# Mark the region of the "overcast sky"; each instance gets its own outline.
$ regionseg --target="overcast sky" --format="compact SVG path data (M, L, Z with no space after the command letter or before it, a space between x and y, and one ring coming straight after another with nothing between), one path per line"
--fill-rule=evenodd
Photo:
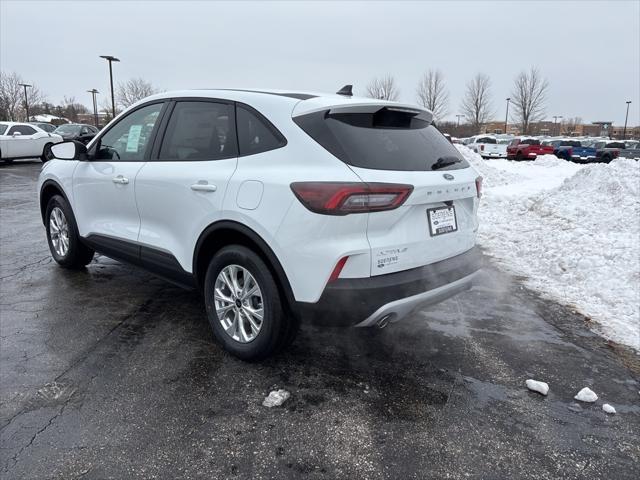
M390 73L397 79L401 101L416 102L415 88L423 71L435 67L444 73L450 94L449 119L458 113L466 82L480 70L491 77L495 119L504 118L505 97L510 96L514 75L535 64L550 81L547 120L554 115L579 116L585 121L609 120L623 124L627 99L633 102L628 123L640 125L640 0L610 1L396 2L285 2L281 3L154 1L126 2L43 2L0 0L0 66L3 72L17 71L28 82L37 84L54 104L71 95L86 105L92 104L87 89L96 88L105 96L108 92L108 68L99 55L109 54L119 57L122 63L114 64L115 82L141 76L163 90L210 87L261 87L334 92L346 83L353 83L356 93L363 93L370 78Z

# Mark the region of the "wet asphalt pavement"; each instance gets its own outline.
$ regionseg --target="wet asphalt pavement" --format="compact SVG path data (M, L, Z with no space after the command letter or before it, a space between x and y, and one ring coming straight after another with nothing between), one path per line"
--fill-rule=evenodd
M199 296L101 256L82 273L59 269L50 257L38 209L35 188L40 162L18 162L10 166L0 165L1 306L0 345L0 477L4 479L261 478L324 479L355 478L640 478L640 357L589 332L585 318L522 287L518 281L488 265L481 286L380 332L304 327L291 350L260 364L246 364L226 354L213 340ZM275 388L286 388L293 396L281 407L267 409L260 402ZM573 395L588 385L601 397L595 405L574 403ZM527 391L523 383L530 377L550 383L548 398ZM603 401L614 405L619 413L611 417L601 410Z

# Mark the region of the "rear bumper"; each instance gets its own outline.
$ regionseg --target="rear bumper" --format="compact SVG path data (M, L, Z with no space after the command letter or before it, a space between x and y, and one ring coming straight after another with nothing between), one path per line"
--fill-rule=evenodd
M482 264L482 255L477 247L451 258L422 267L395 273L365 278L351 279L340 279L328 285L317 303L298 302L297 306L302 318L316 324L336 326L374 326L384 317L393 322L400 320L418 307L438 303L471 287L476 275Z

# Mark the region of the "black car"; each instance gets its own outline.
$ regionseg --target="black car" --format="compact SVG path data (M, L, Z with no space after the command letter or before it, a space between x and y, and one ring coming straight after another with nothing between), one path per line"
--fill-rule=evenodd
M86 144L95 137L99 130L93 126L84 124L62 124L53 133L57 134L62 136L64 140L76 140Z

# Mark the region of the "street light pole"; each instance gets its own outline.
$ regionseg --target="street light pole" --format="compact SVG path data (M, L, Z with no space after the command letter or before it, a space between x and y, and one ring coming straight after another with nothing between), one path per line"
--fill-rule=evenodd
M507 133L508 119L508 113L509 109L510 97L505 99L507 103L506 106L505 124L504 128L504 132L505 134Z
M112 67L112 62L121 62L118 58L108 55L104 55L99 57L108 61L109 65L110 84L111 92L112 107L113 119L116 115L115 103L114 88L113 82Z
M464 116L464 115L457 114L456 116L457 118L457 127L461 126L460 125L460 118Z
M89 90L87 92L92 94L93 104L94 117L94 121L96 128L99 128L98 119L96 96L99 92L98 90L94 88L95 89Z
M625 122L623 132L623 140L626 140L626 133L627 123L628 119L629 107L632 102L630 101L626 101L627 107L626 111Z
M29 109L28 102L27 89L28 87L32 87L32 85L26 84L22 84L22 83L18 85L25 87L24 88L25 105L26 115L26 120L28 123L29 119Z

